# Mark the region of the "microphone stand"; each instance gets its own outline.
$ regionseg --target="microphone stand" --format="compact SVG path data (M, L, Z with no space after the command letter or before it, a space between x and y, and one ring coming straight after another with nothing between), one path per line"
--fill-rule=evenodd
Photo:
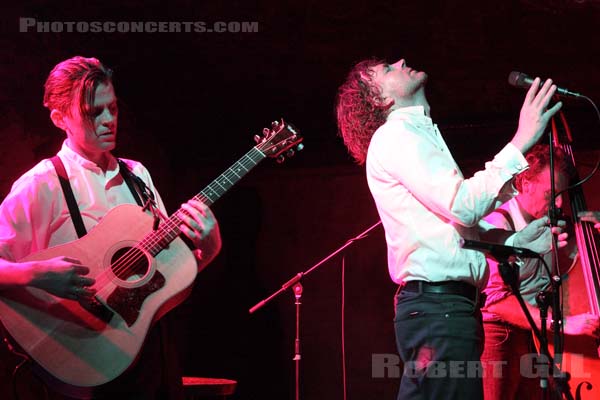
M552 323L554 334L554 348L555 354L561 359L564 345L563 328L562 323L563 319L562 308L562 302L560 296L560 288L562 281L559 273L560 269L558 263L558 244L553 234L552 236L553 242L553 261L552 272L550 276L551 283L554 294L551 299L552 301ZM549 207L549 213L551 226L557 226L559 215L559 211L556 206L555 198L556 198L555 176L554 153L554 140L552 132L549 132L549 165L550 177L551 201Z
M561 294L562 277L560 271L558 252L558 244L556 238L552 234L553 246L553 259L552 272L550 275L550 279L552 290L551 300L552 308L552 321L554 349L554 355L557 362L552 365L558 369L558 373L562 375L555 379L558 385L564 386L566 390L569 390L569 384L570 374L561 372L562 361L564 348L564 337L563 314ZM553 118L552 129L548 134L549 150L549 160L551 199L548 212L550 217L551 226L557 226L559 217L561 213L556 206L556 195L554 153L554 145L559 145L558 130ZM564 128L569 130L564 124L567 123L563 121Z
M547 336L547 319L548 309L552 296L552 292L540 291L536 296L536 300L539 310L541 324L540 325L540 334L539 339L541 360L547 362L549 355ZM542 375L540 378L540 387L542 390L541 398L542 400L546 399L546 393L548 386L548 377ZM552 374L553 363L548 363L550 367L548 372Z
M249 313L252 314L286 290L292 287L294 292L296 309L296 334L294 344L295 354L293 360L295 364L295 400L300 400L300 362L301 358L300 345L300 311L301 299L303 288L300 281L303 277L309 274L318 268L323 264L344 250L355 242L366 237L373 230L381 224L380 220L366 230L355 237L350 239L343 245L329 255L307 270L303 272L298 273L284 284L275 292L249 309Z
M532 329L540 344L540 360L548 365L548 369L541 369L541 371L547 371L547 376L540 376L540 386L542 389L542 399L545 399L545 393L548 386L548 377L552 376L555 384L555 388L559 396L568 400L574 400L568 384L569 374L562 373L549 352L546 331L547 301L547 294L541 291L538 295L543 303L544 307L540 307L540 316L542 319L542 332L537 326L526 304L519 291L519 281L517 269L514 263L514 257L497 258L499 272L504 282L510 287L513 294L516 298Z

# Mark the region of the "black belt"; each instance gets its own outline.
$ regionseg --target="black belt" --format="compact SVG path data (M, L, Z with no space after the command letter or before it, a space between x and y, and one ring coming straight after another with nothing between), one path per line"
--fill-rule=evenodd
M415 280L404 283L401 289L409 292L424 293L447 294L461 295L475 302L478 300L478 289L474 286L465 282L457 281L429 282Z

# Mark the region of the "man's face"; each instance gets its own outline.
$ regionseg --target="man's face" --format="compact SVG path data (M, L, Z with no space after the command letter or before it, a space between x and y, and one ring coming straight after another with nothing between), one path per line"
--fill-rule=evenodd
M522 190L518 197L519 204L529 214L536 219L540 218L547 215L551 202L551 190L550 171L548 166L532 180L524 179L522 183ZM555 176L556 193L560 192L566 188L568 184L567 177L562 173L556 171ZM557 207L562 206L562 199L559 195L555 202Z
M70 112L64 116L65 129L71 144L75 150L85 157L93 161L97 161L99 156L114 149L116 145L117 123L118 108L117 103L117 99L111 82L106 84L100 83L95 91L94 101L91 110L91 119L86 119L81 115L77 101L73 101L70 108Z
M427 75L425 72L413 70L407 66L405 60L401 59L394 64L378 64L372 68L373 73L372 82L380 88L382 96L385 100L392 99L398 103L402 99L408 99L416 92L423 87L427 80Z

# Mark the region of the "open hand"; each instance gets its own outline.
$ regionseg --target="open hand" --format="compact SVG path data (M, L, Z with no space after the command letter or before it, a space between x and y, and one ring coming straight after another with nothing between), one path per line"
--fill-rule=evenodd
M30 285L46 291L56 296L69 299L76 300L86 299L91 297L96 293L95 289L90 288L95 282L93 278L84 277L90 272L89 268L82 265L79 260L66 257L56 257L51 259L40 261L34 261L25 263L32 275Z
M524 154L536 143L538 142L546 127L550 119L561 107L563 103L557 102L552 108L547 109L550 101L556 90L556 87L549 78L540 89L540 79L536 77L527 93L520 113L518 129L511 142L514 145Z

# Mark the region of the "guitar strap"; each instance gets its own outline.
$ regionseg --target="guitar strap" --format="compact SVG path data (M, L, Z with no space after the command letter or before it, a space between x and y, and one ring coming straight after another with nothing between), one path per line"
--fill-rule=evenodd
M154 194L143 181L143 180L133 173L126 164L122 160L118 159L121 174L137 202L139 206L141 206L143 211L150 210L154 217L153 230L158 229L158 225L161 218L161 214L156 204ZM143 200L140 200L140 195Z
M57 173L69 210L75 229L80 239L88 233L85 227L74 195L62 160L56 154L51 160ZM141 179L131 172L126 164L122 160L118 159L120 173L127 185L138 205L143 206L140 194L145 198L153 197L152 193L147 187Z
M119 166L120 173L127 185L136 201L139 206L143 206L144 204L141 199L140 195L145 199L143 200L148 202L149 198L154 198L154 195L152 193L142 180L130 170L126 163L121 160L122 159L117 159Z
M75 229L79 238L85 236L87 232L85 227L72 190L63 162L56 154L51 160L57 173L69 210Z

